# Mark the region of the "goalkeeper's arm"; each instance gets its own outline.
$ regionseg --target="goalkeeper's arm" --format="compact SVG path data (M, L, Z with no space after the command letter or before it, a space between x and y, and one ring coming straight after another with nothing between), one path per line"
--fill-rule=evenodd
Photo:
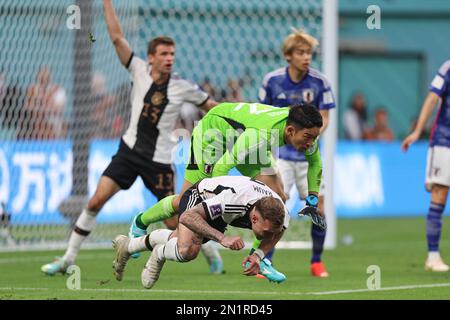
M109 35L114 46L117 54L121 63L125 66L129 61L132 54L132 50L125 37L120 24L119 20L117 16L114 8L112 4L112 0L104 0L103 2L104 14L108 30Z
M322 163L319 149L317 141L315 141L312 147L305 151L305 156L308 163L307 179L308 181L308 193L318 195L320 188L321 181L322 175Z

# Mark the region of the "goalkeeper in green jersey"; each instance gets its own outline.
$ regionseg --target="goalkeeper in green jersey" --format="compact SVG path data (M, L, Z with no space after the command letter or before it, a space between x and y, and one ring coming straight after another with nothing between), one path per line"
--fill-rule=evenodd
M309 194L317 195L319 191L322 172L322 166L319 149L316 141L322 126L322 118L317 108L309 104L304 104L281 108L255 103L222 103L209 111L193 130L189 160L186 169L180 195L173 195L165 198L146 211L139 214L134 218L130 230L131 235L140 235L151 224L174 216L178 211L181 195L190 187L204 178L228 175L229 170L235 167L242 175L254 178L264 183L277 193L285 201L288 196L284 193L281 180L277 174L272 153L277 151L278 147L287 144L304 153L309 164L308 169L308 188ZM267 258L260 262L261 273L270 280L278 282L284 281L285 276L274 269ZM260 246L256 240L252 248L256 249Z

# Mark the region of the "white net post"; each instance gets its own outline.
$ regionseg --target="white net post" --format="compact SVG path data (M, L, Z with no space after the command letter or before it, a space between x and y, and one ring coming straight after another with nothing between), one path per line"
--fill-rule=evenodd
M324 168L325 195L325 210L328 227L325 243L325 248L331 249L337 247L337 221L334 203L334 159L337 140L337 132L338 114L336 108L330 111L329 118L329 124L324 137ZM329 81L334 93L336 103L338 100L338 6L337 0L324 0L323 4L324 8L323 17L323 37L322 41L323 51L323 71Z

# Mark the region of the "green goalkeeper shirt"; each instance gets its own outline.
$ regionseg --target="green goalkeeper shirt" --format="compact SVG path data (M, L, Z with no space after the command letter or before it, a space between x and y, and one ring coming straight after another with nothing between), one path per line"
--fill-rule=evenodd
M212 177L228 175L229 170L235 167L252 166L269 167L273 164L272 151L285 144L284 134L290 107L281 108L257 103L222 103L210 110L194 129L193 135L195 158L197 163L211 165L212 169ZM307 176L309 192L319 192L322 170L322 166L319 149L316 140L312 147L304 153L309 164Z

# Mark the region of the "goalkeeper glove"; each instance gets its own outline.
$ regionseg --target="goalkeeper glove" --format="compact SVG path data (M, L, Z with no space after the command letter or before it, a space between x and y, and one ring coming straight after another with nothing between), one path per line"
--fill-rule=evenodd
M326 230L327 226L326 223L325 218L321 216L317 208L318 204L318 197L315 195L310 195L305 199L306 205L298 214L300 216L310 216L313 223L323 230Z

